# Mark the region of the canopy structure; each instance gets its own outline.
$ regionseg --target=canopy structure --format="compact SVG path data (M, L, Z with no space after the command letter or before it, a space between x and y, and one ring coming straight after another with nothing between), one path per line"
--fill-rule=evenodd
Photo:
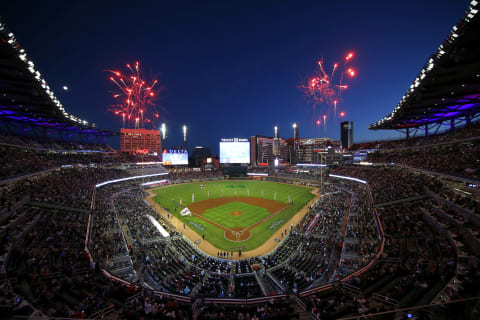
M453 28L446 40L441 44L436 53L431 56L414 81L407 92L389 115L369 126L370 130L389 129L400 130L405 129L407 136L412 128L414 131L422 130L427 134L439 129L443 126L448 126L453 130L456 126L465 125L480 118L480 19L479 14L480 6L478 1L472 0L464 17Z
M0 120L4 129L9 126L20 127L25 131L33 129L43 131L46 135L53 131L62 132L64 136L70 137L74 134L105 137L118 134L105 130L98 129L94 124L68 113L53 92L33 62L28 58L27 54L17 41L13 33L6 28L4 23L0 18Z

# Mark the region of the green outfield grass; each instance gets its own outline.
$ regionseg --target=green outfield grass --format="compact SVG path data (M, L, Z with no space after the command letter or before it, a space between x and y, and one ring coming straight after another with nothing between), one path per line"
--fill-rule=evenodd
M227 181L201 182L173 185L156 189L153 200L168 210L200 235L205 235L206 239L218 248L224 250L237 249L241 246L243 251L254 249L262 244L277 230L281 228L289 229L284 224L314 197L310 188L294 185L271 182L245 180L247 181ZM192 193L196 202L221 197L230 197L234 196L243 197L249 196L274 200L276 192L276 201L288 204L289 195L292 202L289 207L274 217L257 226L251 230L252 235L249 239L242 242L236 242L225 239L223 230L195 216L181 217L180 212L180 199L183 207L192 203ZM204 217L228 228L239 227L245 228L266 217L271 214L266 209L241 202L233 202L205 210ZM236 217L231 215L231 211L241 211L242 215ZM201 188L202 184L206 188Z

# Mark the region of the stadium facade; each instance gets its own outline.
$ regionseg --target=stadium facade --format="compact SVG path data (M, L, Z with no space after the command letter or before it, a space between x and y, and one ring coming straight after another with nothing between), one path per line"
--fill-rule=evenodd
M160 132L157 130L137 129L133 129L121 128L121 142L120 140L121 148L121 152L130 153L153 154L161 154L162 149L161 145L161 141Z

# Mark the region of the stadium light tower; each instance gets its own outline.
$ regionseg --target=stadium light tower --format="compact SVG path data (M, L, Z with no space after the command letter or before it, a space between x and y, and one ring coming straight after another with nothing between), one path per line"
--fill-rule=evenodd
M279 162L280 147L279 136L279 129L277 125L275 125L274 128L274 134L273 149L274 163L273 163L275 168L278 168Z
M292 126L294 131L294 139L298 139L298 135L299 129L298 125L295 121Z
M299 147L299 140L298 142L299 136L299 127L297 122L294 122L292 126L294 131L294 135L293 148L292 152L291 159L293 163L296 163L297 152Z
M162 140L163 148L166 148L166 137L167 139L166 131L167 133L166 124L164 123L162 123L160 131L162 136Z
M183 141L184 147L186 150L187 146L187 126L185 125L184 124L182 129L183 133Z

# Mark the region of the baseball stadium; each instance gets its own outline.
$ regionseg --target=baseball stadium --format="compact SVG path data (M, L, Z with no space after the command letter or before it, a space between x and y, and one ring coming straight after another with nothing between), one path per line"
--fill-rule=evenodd
M388 320L477 320L480 314L480 1L444 1L331 3L275 1L250 4L219 1L178 4L173 2L135 3L120 1L114 3L10 2L2 6L0 26L0 319L243 320ZM343 55L329 59L340 50Z

